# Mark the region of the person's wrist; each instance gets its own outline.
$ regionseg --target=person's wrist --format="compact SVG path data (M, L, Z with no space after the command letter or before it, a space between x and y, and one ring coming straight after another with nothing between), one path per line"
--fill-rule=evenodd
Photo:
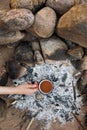
M15 94L23 94L22 88L18 87L15 87Z

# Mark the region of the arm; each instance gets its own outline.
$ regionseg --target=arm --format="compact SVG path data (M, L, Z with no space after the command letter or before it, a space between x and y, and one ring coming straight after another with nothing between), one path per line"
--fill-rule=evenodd
M0 86L0 95L11 94L23 94L28 95L32 94L38 90L37 88L37 84L35 83L36 84L27 83L25 84L23 84L16 87L12 87L8 86L9 87L4 87Z

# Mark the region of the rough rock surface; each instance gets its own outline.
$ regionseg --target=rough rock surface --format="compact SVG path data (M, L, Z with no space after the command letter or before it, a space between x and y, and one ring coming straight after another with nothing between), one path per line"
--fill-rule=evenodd
M81 5L82 4L86 4L85 3L87 4L87 0L80 0Z
M2 30L4 31L0 31L0 45L4 45L16 42L22 39L23 39L24 35L25 34L18 31L14 31Z
M26 62L24 61L31 63L33 62L33 54L31 45L27 42L21 42L17 48L16 47L14 57L17 61L22 62Z
M33 26L33 28L36 34L41 37L43 38L47 38L51 36L53 34L55 27L57 18L56 14L54 10L48 7L45 7L43 8L39 11L37 12L35 16L35 20Z
M0 86L6 86L6 85L8 81L8 73L6 72L6 68L4 67L0 67ZM1 112L0 114L1 116Z
M87 56L84 56L82 60L81 66L81 70L87 70Z
M0 22L1 24L1 19L5 14L6 16L6 11L4 10L0 10Z
M9 5L10 1L11 0L0 0L0 10L7 10L5 11L10 10L10 3Z
M16 79L23 76L25 74L26 70L26 68L21 65L20 64L19 62L13 59L11 60L9 60L6 65L7 71L10 78L11 79Z
M83 57L84 53L83 48L79 46L75 46L77 47L74 47L68 50L68 54L72 56L77 59L81 59Z
M66 42L64 42L59 38L55 36L52 37L48 39L41 39L40 42L41 47L43 56L44 56L45 61L48 60L53 61L51 62L56 61L58 61L56 60L62 59L63 51L64 53L67 49L67 45L64 43Z
M24 8L32 10L36 11L34 10L36 10L45 3L46 0L10 0L11 8Z
M31 42L32 46L32 50L35 51L41 50L40 49L39 41L37 40L35 40Z
M63 14L69 10L73 5L74 7L74 0L47 0L46 5L52 8L59 14Z
M5 65L5 63L12 58L15 48L13 45L13 47L5 46L0 46L0 67L6 66Z
M84 71L81 78L81 82L82 86L86 86L87 84L87 70L85 71Z
M7 106L6 102L2 99L0 97L0 122L4 120L5 120L7 111Z
M5 67L0 67L0 81L2 76L4 73L6 73L6 71Z
M2 19L3 23L5 23L7 25L8 29L13 30L24 30L28 28L33 24L34 20L34 16L30 10L26 9L11 9L13 10L8 11L4 17L2 17L1 21Z
M34 55L35 63L39 65L44 64L44 60L39 50L36 50L34 53Z
M61 17L57 25L57 31L58 35L59 35L64 38L68 40L72 40L71 41L76 43L86 48L87 48L87 12L86 14L87 10L87 4L81 4L79 5L78 5L74 7Z
M30 41L28 42L35 40L36 38L31 32L27 32L26 30L25 34L25 38L24 36L23 41Z
M85 72L84 70L80 78L77 83L78 87L78 88L82 94L87 94L87 69ZM87 99L86 100L87 102Z

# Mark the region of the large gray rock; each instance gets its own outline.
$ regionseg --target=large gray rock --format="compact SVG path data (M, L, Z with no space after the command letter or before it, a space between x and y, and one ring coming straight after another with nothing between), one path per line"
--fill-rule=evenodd
M74 0L47 0L46 5L52 8L59 14L63 14L69 10L73 5L74 7L74 2L75 4Z
M41 47L42 51L42 53L44 57L46 63L50 63L54 62L58 60L62 60L60 59L64 58L66 57L62 57L66 55L64 54L63 56L63 51L64 52L68 49L66 44L64 43L66 42L64 42L59 38L55 36L54 36L48 39L41 39L40 42Z
M5 14L7 15L3 15L5 16L1 18L3 19L1 19L3 22L4 23L7 25L8 29L13 30L24 30L28 28L33 24L34 20L34 16L30 10L26 9L13 9L9 11Z
M20 32L21 31L13 31L15 30L11 31L10 31L5 23L3 23L2 18L6 16L6 11L4 10L0 10L0 45L6 45L12 43L18 42L20 40L24 38L25 34Z
M53 33L55 29L57 17L55 11L49 7L45 7L43 8L39 11L37 12L35 16L35 20L33 26L33 28L35 32L39 37L46 38L50 37Z
M71 41L76 43L86 48L87 48L87 4L82 4L78 5L69 10L67 13L62 16L58 22L57 27L57 34L62 37L68 40L72 40Z
M24 8L29 9L33 11L37 10L38 8L44 4L46 0L10 0L11 9L12 8Z
M33 57L33 53L31 45L29 42L21 42L17 48L16 47L14 57L17 61L22 62L27 62L32 63L34 61Z

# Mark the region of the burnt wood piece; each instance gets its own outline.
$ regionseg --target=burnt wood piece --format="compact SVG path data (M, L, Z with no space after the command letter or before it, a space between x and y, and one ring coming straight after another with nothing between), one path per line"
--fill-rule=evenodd
M0 79L0 86L5 86L7 84L8 80L8 73L7 72L3 74Z
M6 102L2 99L0 97L0 121L4 120L6 118L7 110L7 106Z

